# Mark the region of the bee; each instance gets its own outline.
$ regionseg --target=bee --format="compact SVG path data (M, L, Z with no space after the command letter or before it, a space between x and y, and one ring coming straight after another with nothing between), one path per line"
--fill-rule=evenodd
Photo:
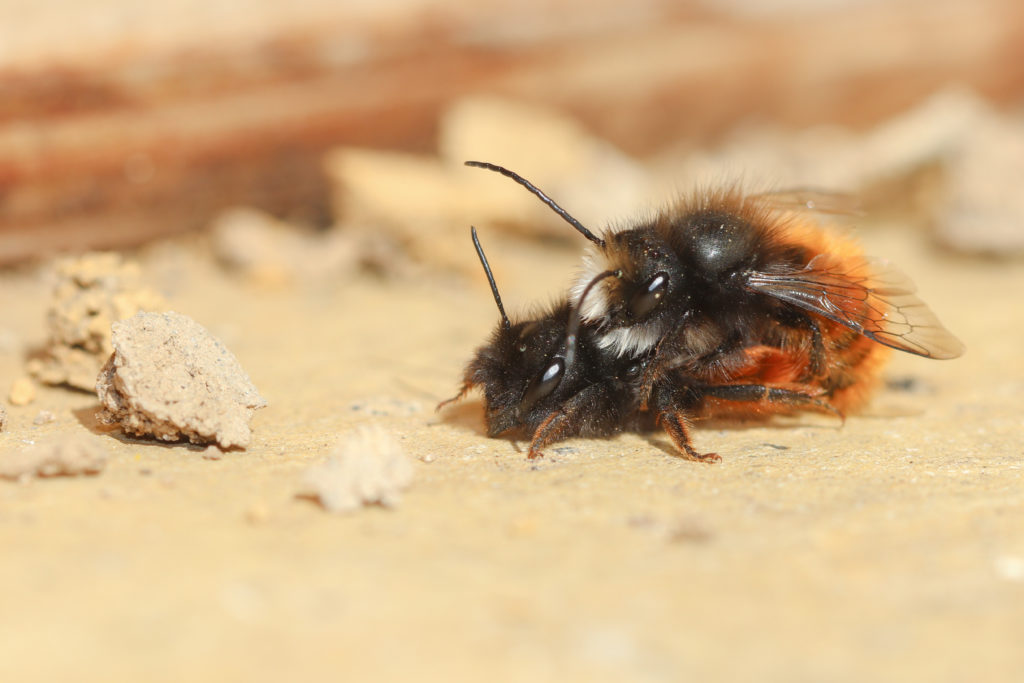
M532 435L528 458L540 457L545 446L575 436L608 436L629 427L637 414L635 385L642 373L645 359L634 355L616 356L597 343L595 326L582 324L576 308L563 298L526 319L513 322L505 312L498 289L475 228L471 228L471 237L489 283L501 319L487 344L480 348L466 368L461 389L456 396L441 403L438 409L459 400L477 386L484 390L486 431L490 437L525 432ZM611 274L599 275L595 283ZM585 300L587 292L581 290L581 300Z
M887 261L866 257L854 241L825 230L794 206L814 201L829 211L827 196L810 193L745 195L734 189L695 194L639 226L596 235L530 182L508 169L490 163L470 161L465 164L501 173L529 190L591 242L581 274L568 299L578 308L590 343L608 354L605 359L644 359L630 399L638 412L651 414L688 458L712 461L691 448L687 427L688 415L767 414L810 408L844 414L862 404L875 385L889 347L928 358L949 359L961 355L963 346L916 295L913 282ZM594 296L583 298L583 292L594 286Z
M654 412L640 405L642 378L652 353L618 355L599 343L599 327L582 321L578 306L564 298L524 320L513 323L507 316L495 281L474 227L470 233L501 318L488 343L478 349L465 371L462 387L457 395L439 404L438 409L459 400L476 387L483 389L488 436L495 437L510 433L526 433L532 436L528 458L540 457L545 446L576 436L609 436L624 430L646 431L660 424L685 458L710 462L720 459L716 454L700 454L691 447L688 432L688 414L714 415L717 402L752 402L825 409L830 408L813 395L783 387L766 387L752 383L712 385L690 376L680 369L670 370L671 380L657 383L653 391L653 403L661 407ZM596 274L580 293L580 303L585 303L591 291L605 279L614 276L612 270ZM744 378L758 380L756 373Z

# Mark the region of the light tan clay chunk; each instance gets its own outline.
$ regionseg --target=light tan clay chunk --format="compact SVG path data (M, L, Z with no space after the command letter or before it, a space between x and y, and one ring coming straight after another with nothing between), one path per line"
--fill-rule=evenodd
M267 405L235 357L203 327L188 317L174 312L160 313L141 313L112 325L112 342L114 351L97 378L96 390L103 409L96 415L102 423L119 425L126 433L137 436L149 436L168 442L185 438L196 444L215 443L224 449L249 446L251 436L250 424L254 411Z
M413 468L397 440L378 426L369 426L360 429L337 444L324 462L310 467L304 474L300 496L317 499L327 511L337 513L352 511L365 505L376 504L389 507L398 503L401 491L412 481Z
M105 467L108 455L104 448L88 439L68 437L44 441L5 455L0 460L0 478L15 479L26 479L34 476L39 477L94 475L102 471Z
M112 351L110 340L111 322L124 319L141 310L162 310L165 306L162 297L154 291L142 285L140 270L137 264L125 262L118 253L88 253L79 257L60 260L56 266L57 281L47 315L48 338L43 356L28 363L28 371L42 382L53 385L67 384L80 389L91 390L94 386L96 374Z

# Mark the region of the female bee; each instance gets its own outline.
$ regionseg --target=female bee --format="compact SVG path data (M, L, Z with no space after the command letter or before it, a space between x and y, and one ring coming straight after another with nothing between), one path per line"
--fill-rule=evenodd
M887 346L929 358L946 359L959 356L964 348L915 294L913 283L887 262L866 258L854 243L822 229L778 195L744 195L733 189L696 194L638 227L595 235L528 181L503 167L481 162L466 163L506 175L528 189L592 242L581 275L570 298L579 305L585 323L598 327L597 344L620 358L650 353L638 392L639 406L647 408L657 382L678 382L680 375L712 386L747 381L778 387L791 386L803 396L821 395L839 412L858 406L876 381ZM578 296L598 272L613 272L585 302Z
M577 307L564 300L530 319L514 323L507 317L494 279L474 227L470 232L501 317L489 343L480 348L466 369L461 390L455 397L439 404L438 409L463 397L476 386L484 390L486 431L492 437L512 432L526 432L532 436L528 458L538 457L545 446L575 436L607 436L626 429L644 429L661 424L685 458L709 462L720 459L716 454L701 454L692 448L688 432L689 417L720 415L724 406L756 402L755 412L804 408L830 409L815 394L795 387L767 386L772 376L755 363L750 363L739 383L710 384L678 368L665 368L665 377L644 394L642 378L653 353L618 355L600 344L598 327L581 322ZM592 290L614 272L596 274L578 296L583 304ZM752 349L750 359L763 359L772 353L771 349ZM649 392L651 409L640 403Z

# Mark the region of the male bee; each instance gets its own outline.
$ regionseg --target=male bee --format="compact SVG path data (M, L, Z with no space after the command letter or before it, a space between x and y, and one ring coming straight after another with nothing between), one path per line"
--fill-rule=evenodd
M563 299L525 320L512 322L505 312L496 283L474 228L471 232L473 242L490 285L500 316L500 321L489 342L479 349L465 370L462 388L456 396L441 403L438 408L460 399L476 386L484 389L486 433L492 437L508 433L525 432L531 435L529 458L538 457L545 446L575 436L606 436L625 429L636 414L634 386L643 368L643 359L632 356L616 356L596 343L596 327L582 324L575 308Z
M591 342L614 358L643 359L640 381L632 383L637 411L651 413L688 457L704 459L691 448L685 427L688 414L767 413L803 408L827 409L841 414L860 405L876 382L888 347L934 359L959 357L964 348L915 294L911 281L885 261L867 258L853 242L827 231L795 209L784 195L744 195L734 190L697 194L640 226L595 235L539 189L509 169L482 162L466 163L503 174L525 187L588 239L592 245L570 299L579 309ZM596 285L594 295L584 299L582 291Z

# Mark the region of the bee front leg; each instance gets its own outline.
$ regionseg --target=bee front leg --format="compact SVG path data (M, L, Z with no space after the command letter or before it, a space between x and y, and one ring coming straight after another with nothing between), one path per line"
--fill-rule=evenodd
M675 353L675 346L664 338L657 343L652 356L644 365L643 371L637 391L637 396L640 410L648 411L650 402L655 385L663 379L669 358Z
M535 430L527 457L532 460L543 457L542 448L557 442L570 438L576 434L572 424L566 413L561 410L555 410Z
M542 449L549 445L580 435L589 436L605 436L621 430L622 417L613 388L606 384L597 384L589 387L573 396L557 408L551 411L535 430L531 442L528 458L535 459L543 456Z
M468 382L463 384L458 394L442 401L436 406L435 411L438 412L448 405L455 403L465 397L468 392L472 389L473 385Z

